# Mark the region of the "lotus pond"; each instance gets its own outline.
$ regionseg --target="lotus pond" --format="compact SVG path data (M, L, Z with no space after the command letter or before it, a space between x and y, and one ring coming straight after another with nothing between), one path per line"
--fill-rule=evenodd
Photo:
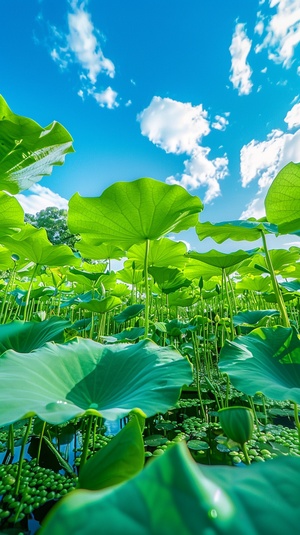
M297 533L300 519L299 503L300 429L298 410L300 403L300 248L268 249L268 235L300 234L300 164L290 163L280 171L269 190L265 203L267 217L261 220L243 220L214 223L198 221L203 208L202 201L177 185L168 185L150 178L114 183L97 198L84 198L76 193L69 202L68 228L78 238L75 250L64 245L52 245L45 231L25 222L22 208L14 195L51 172L53 166L63 164L66 154L73 152L71 135L56 121L44 129L30 119L15 115L0 97L0 199L1 208L0 235L0 533L17 535L107 534L153 535L234 533L243 535ZM259 247L226 254L214 249L201 253L201 241L210 236L218 245L226 240L261 240ZM168 235L195 227L199 240L199 251L188 251L184 242L171 240ZM114 270L114 261L122 259L124 267Z

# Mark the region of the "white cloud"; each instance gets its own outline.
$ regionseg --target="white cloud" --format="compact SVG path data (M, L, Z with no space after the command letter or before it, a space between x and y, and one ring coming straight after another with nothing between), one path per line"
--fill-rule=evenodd
M291 129L297 126L300 126L300 103L296 103L292 108L287 114L284 120L287 124L288 125L288 129Z
M211 131L207 112L201 104L193 107L191 103L186 103L156 96L152 100L149 106L136 117L140 124L142 134L148 137L150 141L168 153L179 154L186 154L190 157L184 162L184 173L170 176L166 179L167 183L180 185L187 189L194 190L200 187L206 187L206 191L204 201L208 203L221 194L219 183L228 173L228 160L226 155L210 160L208 156L211 149L199 145L203 137L208 135ZM219 128L224 128L228 122L226 118L231 114L225 111L224 117L216 116L215 121Z
M69 33L67 37L69 48L73 53L77 61L86 72L89 79L93 84L96 83L97 77L100 72L104 73L113 78L115 74L115 68L113 62L104 56L97 38L90 14L84 9L84 3L78 6L78 2L72 2L73 13L68 13L68 19Z
M168 153L180 154L185 153L190 154L201 140L203 136L207 135L210 131L209 121L207 119L207 111L204 110L202 104L193 107L191 103L185 103L166 98L155 96L148 107L146 108L138 115L137 120L140 122L142 135L148 137L150 141L164 150Z
M115 100L117 93L110 88L101 93L97 92L95 85L99 75L107 76L113 78L115 74L115 67L112 61L104 56L101 45L101 34L94 26L90 14L86 7L88 2L84 1L79 3L79 0L69 0L70 11L67 18L68 28L65 35L54 26L49 25L51 36L51 48L50 53L51 57L59 66L61 70L65 70L70 64L78 63L81 69L78 74L81 86L77 93L83 100L85 95L93 96L100 104L100 106L105 106L111 109L117 107Z
M224 113L225 117L218 115L215 116L215 119L211 126L212 126L212 128L223 131L227 128L226 127L229 123L230 122L226 119L226 115L228 114Z
M91 93L100 106L101 107L107 107L108 109L112 109L119 106L119 105L116 101L116 100L118 93L116 92L109 86L103 92L99 93L95 92L96 91L91 92Z
M26 213L34 214L48 207L52 207L54 206L60 209L67 209L68 205L68 201L50 189L46 187L42 186L38 184L34 184L28 191L29 195L20 194L14 195L18 200Z
M262 217L264 214L264 198L273 180L280 170L291 161L296 163L300 162L300 128L293 134L277 129L270 132L266 140L262 141L253 140L241 148L241 170L242 186L245 187L254 180L258 180L258 190L255 197L248 205L241 216L242 218L249 217ZM285 120L289 125L300 126L299 111L294 112L295 105L286 116Z
M261 73L265 74L267 71L267 67L264 67L261 71Z
M191 153L191 158L184 162L184 173L179 177L170 176L166 180L167 183L172 184L177 184L182 186L186 189L195 190L201 187L206 187L206 191L204 199L204 203L210 203L215 198L221 195L219 180L223 179L228 173L228 160L226 155L220 158L209 160L208 155L211 150L207 147L198 147Z
M247 36L245 29L245 24L241 23L238 23L235 28L230 48L229 48L231 56L231 73L230 80L232 83L234 88L238 90L238 95L248 95L251 91L253 85L250 78L251 78L252 70L246 60L251 49L252 41Z
M133 102L129 99L125 104L126 107L129 107L132 103Z
M299 0L269 0L269 8L276 8L275 13L264 17L265 21L264 28L265 36L261 44L257 45L255 49L257 53L266 47L268 54L268 58L274 62L281 64L287 68L291 67L295 53L296 48L300 42L300 5ZM259 11L257 25L263 21L262 15Z

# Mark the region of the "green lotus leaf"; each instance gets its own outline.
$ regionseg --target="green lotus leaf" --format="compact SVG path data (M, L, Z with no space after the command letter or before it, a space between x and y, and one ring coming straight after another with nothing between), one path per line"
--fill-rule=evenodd
M255 277L252 276L248 277L244 277L243 280L236 283L236 288L238 291L243 290L249 290L262 293L263 292L265 292L269 290L271 286L271 282L270 277L265 277L257 276Z
M207 534L240 535L297 533L299 526L299 500L300 484L299 480L300 458L281 458L240 469L226 466L200 466L191 459L184 444L180 443L152 462L134 478L108 491L75 491L59 502L44 521L40 531L40 535L65 535L70 532L74 535L93 535L99 531L113 535L170 535L176 533L184 535Z
M218 413L220 424L226 436L232 440L242 445L244 444L252 438L254 427L254 419L252 410L247 407L241 406L233 406L231 407L227 407L219 410Z
M105 260L114 259L119 260L125 256L125 252L119 247L115 245L109 244L105 244L100 242L96 239L87 239L85 240L81 240L76 243L76 247L80 252L83 257L91 259L100 260Z
M137 417L133 414L131 419L121 431L102 449L95 454L81 467L80 471L78 484L80 488L92 490L97 490L119 484L129 479L142 470L145 461L144 446L140 425Z
M132 267L128 268L127 268L117 271L117 279L122 281L125 283L135 285L135 284L139 284L143 279L143 270L138 270L132 269Z
M39 124L32 120L15 114L11 111L3 97L0 94L0 189L5 190L12 194L15 194L30 187L41 179L45 175L50 175L54 165L62 165L65 159L65 155L74 151L72 144L72 138L66 129L59 123L55 121L43 129Z
M280 233L300 233L300 227L300 163L296 164L292 162L284 167L276 176L269 189L265 199L265 204L266 214L269 221L278 225Z
M205 253L200 253L191 251L187 254L191 258L221 269L231 268L229 267L235 266L244 260L251 257L256 253L258 249L255 249L251 251L246 251L240 250L235 252L229 253L224 253L214 250L209 251Z
M123 323L137 316L145 309L145 305L141 304L135 304L127 307L119 314L113 317L113 318L116 323Z
M187 279L179 269L175 268L154 267L150 267L149 272L153 277L155 282L162 291L167 294L171 293L184 287L188 287L191 285L191 281Z
M220 353L219 368L224 372L228 374L234 387L249 395L253 395L257 392L263 392L266 396L280 401L291 400L300 404L300 342L295 329L277 326L270 328L259 328L254 330L246 336L239 336L233 341L226 341Z
M209 222L199 223L196 226L196 231L200 240L210 237L216 242L220 244L229 239L236 241L243 241L241 240L254 241L260 239L262 230L266 234L270 233L277 234L278 230L277 226L266 221L260 221L253 218L246 220L238 220L216 223L214 224Z
M58 425L83 414L94 414L112 420L125 417L134 408L140 409L147 417L159 412L163 413L176 403L182 386L192 381L191 364L175 350L158 346L148 339L135 344L103 345L88 339L78 339L65 344L49 343L31 353L20 354L12 350L5 352L0 359L1 388L0 393L0 427L34 414L42 420Z
M280 286L291 292L299 292L300 290L300 281L298 280L294 280L292 281L287 281L280 283Z
M28 353L44 345L50 341L64 341L63 336L64 329L71 327L71 322L67 320L63 320L57 317L53 317L40 323L36 322L26 322L18 320L0 326L0 354L4 353L7 349L12 349L20 353Z
M113 296L109 296L101 300L95 299L93 299L88 302L79 303L76 308L79 308L102 314L107 312L113 309L117 306L123 303L122 302L118 297Z
M185 255L187 251L186 245L182 242L176 242L168 238L162 238L158 240L150 243L148 263L149 267L155 266L156 267L167 267L171 266L180 268L184 267L187 262ZM136 269L144 269L144 261L146 249L145 243L140 243L132 246L127 252L128 261L126 262L125 267L131 262L135 262Z
M233 317L233 322L234 326L243 325L258 326L259 322L265 318L270 317L278 316L280 315L278 310L256 310L252 311L243 311L239 313Z
M199 300L199 297L190 293L188 290L176 290L178 291L169 294L169 306L177 306L186 307L190 306L195 303Z
M4 192L0 191L0 209L1 213L0 228L0 237L7 236L15 233L20 231L24 226L24 211L19 203L16 198L13 197Z
M82 269L72 268L72 267L69 269L70 273L84 277L94 282L98 280L101 275L102 275L106 268L106 264L98 264L96 267L98 268L97 271L87 271Z
M121 332L108 337L102 337L102 339L104 339L108 341L114 342L118 341L119 342L131 342L137 340L137 339L142 337L145 333L145 328L143 327L134 327L130 329L125 329L125 330Z
M97 198L83 198L77 193L72 197L69 203L68 222L71 233L80 233L85 240L89 237L93 239L96 238L105 243L111 243L127 249L133 245L148 240L155 240L170 232L178 232L194 226L198 220L198 213L204 208L198 197L192 196L181 186L165 184L150 178L142 178L131 182L118 182L109 187Z
M14 263L12 259L12 256L8 249L0 245L0 269L1 271L5 271L9 269L13 268Z
M76 265L80 264L80 259L76 258L71 249L66 245L52 245L47 236L46 230L42 228L38 229L28 224L27 224L21 232L13 236L7 237L1 239L2 244L6 246L10 250L12 254L16 254L39 265L55 266L72 265Z

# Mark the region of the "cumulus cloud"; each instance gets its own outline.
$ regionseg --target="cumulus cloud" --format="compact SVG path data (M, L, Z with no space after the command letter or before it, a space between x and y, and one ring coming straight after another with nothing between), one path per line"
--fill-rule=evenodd
M102 93L92 92L93 96L100 106L101 107L107 107L108 109L112 109L116 107L119 105L116 101L117 96L117 92L115 92L109 85Z
M150 141L164 150L168 153L180 154L185 153L191 153L204 136L210 132L209 122L207 118L208 114L203 108L202 104L193 107L191 103L185 103L173 100L169 98L163 98L154 96L149 106L140 113L137 118L140 123L142 135L148 137Z
M246 145L242 147L240 156L241 158L240 164L241 170L242 186L245 187L254 180L258 180L258 190L256 196L248 205L241 216L242 218L249 217L262 217L264 214L264 199L269 187L277 174L287 164L292 161L297 163L300 162L300 128L294 134L277 129L270 132L266 140L262 141L253 140ZM295 105L286 116L285 121L293 126L300 125L299 115L294 111Z
M286 68L290 68L293 62L296 47L300 44L300 5L299 0L269 0L269 8L276 10L271 13L266 14L258 13L258 20L256 28L262 29L260 35L264 35L263 41L255 47L255 52L259 53L263 49L267 49L268 57L271 61L281 64Z
M300 126L300 103L296 103L292 108L287 114L284 120L287 124L288 125L288 129L291 129L295 127Z
M225 116L216 115L213 123L211 124L212 128L222 131L224 131L229 123L228 119L226 118L229 114L228 112L223 115Z
M170 184L178 184L187 189L194 190L200 187L206 187L205 202L210 202L222 193L218 182L228 174L228 160L226 155L220 158L209 159L210 148L200 146L203 137L208 135L211 130L207 112L201 104L194 107L191 103L185 103L167 98L163 98L155 96L148 107L143 110L137 117L141 128L141 133L157 146L163 149L166 153L181 154L186 154L190 157L184 162L184 173L170 176L165 181ZM225 117L215 116L215 122L222 130L230 112L225 112Z
M92 95L101 106L111 109L117 107L115 100L116 92L109 87L102 93L97 92L96 85L99 75L114 78L115 74L115 66L111 59L105 57L101 46L102 37L99 31L95 28L90 14L87 9L87 1L69 0L70 11L67 17L67 32L64 33L54 26L49 25L51 37L51 46L50 55L53 60L63 71L73 64L79 65L79 78L81 86L77 93L82 99L86 95Z
M26 213L35 214L40 211L48 207L56 207L60 209L67 209L68 205L68 201L64 198L50 189L39 184L34 184L28 191L29 195L19 194L15 195L21 205Z
M209 160L208 155L211 150L207 147L200 147L198 146L192 153L190 158L184 162L184 172L181 177L175 176L171 176L166 179L166 182L170 184L177 184L182 186L186 189L195 190L202 186L207 188L204 199L204 203L210 203L212 200L221 195L219 180L223 179L228 173L228 159L226 155L222 157Z
M231 71L230 80L232 83L234 88L238 90L238 95L247 95L250 93L253 86L251 79L252 70L247 62L247 58L251 48L252 42L248 37L246 33L246 26L243 22L236 25L229 50L231 55Z

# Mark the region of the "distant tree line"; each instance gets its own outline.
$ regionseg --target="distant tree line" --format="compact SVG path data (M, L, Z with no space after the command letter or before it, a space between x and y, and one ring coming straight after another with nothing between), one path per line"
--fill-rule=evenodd
M70 232L67 225L67 210L54 207L48 207L36 213L35 215L26 213L25 216L25 222L27 222L38 228L45 228L50 242L55 245L65 244L74 249L76 241L78 241L78 237Z

